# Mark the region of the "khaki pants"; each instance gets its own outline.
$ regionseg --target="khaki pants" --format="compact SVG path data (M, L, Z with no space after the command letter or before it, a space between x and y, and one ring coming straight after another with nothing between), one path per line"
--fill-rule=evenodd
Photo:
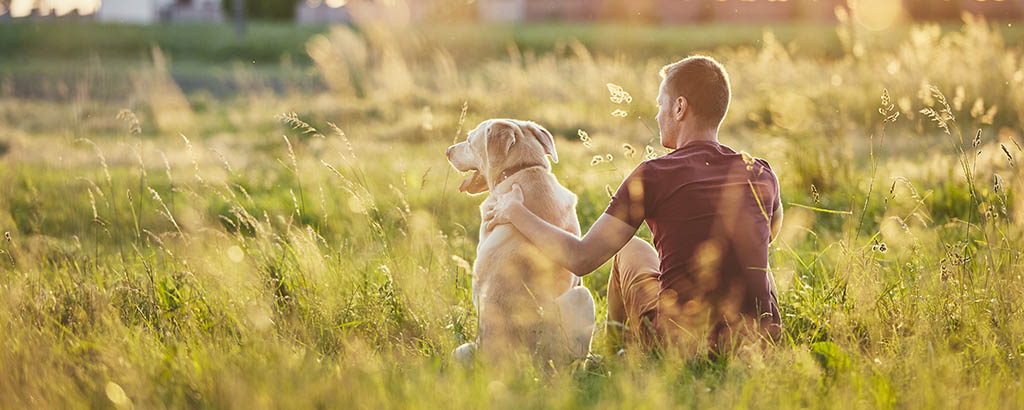
M713 312L702 309L691 314L663 306L659 326L665 326L673 332L660 335L671 340L658 340L659 334L652 325L659 302L660 278L660 259L655 249L647 242L634 236L615 256L607 289L608 317L608 329L615 349L621 348L624 344L635 343L645 350L652 348L657 344L662 347L675 346L683 355L692 355L705 346L716 352L731 350L746 342L750 342L754 345L770 345L781 339L781 326L777 324L760 324L758 320L748 318L728 323L710 319Z
M621 348L623 342L638 343L644 347L651 347L655 341L655 333L651 324L658 301L660 266L660 259L655 249L647 242L634 236L614 257L607 292L609 330L615 349Z

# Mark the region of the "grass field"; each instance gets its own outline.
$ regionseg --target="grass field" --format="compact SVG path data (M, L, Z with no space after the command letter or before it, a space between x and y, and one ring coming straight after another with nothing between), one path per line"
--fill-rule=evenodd
M524 28L468 26L401 30L254 26L248 39L228 40L229 27L0 26L0 151L0 404L0 408L249 408L680 407L703 408L1019 408L1024 402L1024 202L1021 166L1024 107L1024 56L1017 31L970 18L955 26L919 25L876 34L843 18L834 26L591 27L550 25ZM573 369L524 368L510 375L452 366L450 350L477 335L469 284L482 198L458 194L459 175L445 162L444 149L485 118L506 117L535 120L554 132L561 162L553 167L561 183L579 195L578 215L585 230L606 208L610 192L643 158L664 153L657 145L654 102L660 67L696 50L711 53L729 68L735 96L721 134L722 143L767 159L780 177L787 217L771 256L783 315L784 341L763 355L688 361L609 351L603 326L608 265L583 279L598 301L599 324L593 351L604 358ZM608 83L619 85L632 95L631 103L610 102ZM39 33L51 29L68 34L66 44Z

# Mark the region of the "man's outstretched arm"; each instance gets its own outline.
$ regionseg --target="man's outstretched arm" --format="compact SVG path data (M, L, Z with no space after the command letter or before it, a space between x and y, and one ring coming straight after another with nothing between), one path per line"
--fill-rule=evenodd
M613 256L631 239L637 229L611 215L602 214L585 235L580 238L545 221L533 213L523 205L523 197L519 186L515 185L511 191L498 199L485 215L486 229L490 230L499 224L510 223L548 256L559 263L566 269L578 276L583 276L589 274Z

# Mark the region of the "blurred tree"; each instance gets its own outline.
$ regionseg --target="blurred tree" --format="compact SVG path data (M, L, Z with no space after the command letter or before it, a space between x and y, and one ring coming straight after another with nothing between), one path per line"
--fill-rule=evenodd
M234 23L235 28L237 36L243 36L245 33L245 0L231 0L232 15L232 19Z
M958 2L949 1L921 0L904 0L903 5L908 15L916 20L953 20L959 18L960 8Z
M623 19L631 21L652 21L656 14L653 0L605 0L600 3L600 14L603 18L616 20Z
M269 20L290 20L294 18L295 6L300 2L305 0L241 0L243 3L245 17L252 19ZM233 12L235 0L221 2L226 12Z

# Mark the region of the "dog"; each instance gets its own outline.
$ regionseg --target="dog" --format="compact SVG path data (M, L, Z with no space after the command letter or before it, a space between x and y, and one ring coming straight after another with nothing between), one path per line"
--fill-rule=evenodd
M589 352L595 324L595 304L592 296L579 278L548 257L510 224L500 225L488 232L481 223L476 259L473 268L473 302L479 316L479 334L476 342L463 344L453 351L456 361L468 366L474 361L478 350L483 358L492 363L523 352L545 363L565 363L586 358ZM448 147L446 155L452 166L460 172L473 172L459 187L459 191L474 195L489 191L492 195L481 205L481 219L489 202L510 191L515 183L521 187L525 207L546 221L577 236L581 233L576 213L576 196L560 184L552 173L547 157L557 164L558 159L551 133L534 122L506 119L491 119L483 122L468 134L467 140Z

